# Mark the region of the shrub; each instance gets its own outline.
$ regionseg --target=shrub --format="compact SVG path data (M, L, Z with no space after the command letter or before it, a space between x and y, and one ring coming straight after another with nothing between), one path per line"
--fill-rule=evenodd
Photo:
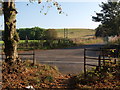
M77 44L73 43L74 42L68 39L59 39L57 40L41 40L34 42L35 41L27 42L29 43L23 42L19 43L18 47L20 48L24 48L23 47L25 48L34 49L51 49L60 48L64 48L71 47L76 45Z

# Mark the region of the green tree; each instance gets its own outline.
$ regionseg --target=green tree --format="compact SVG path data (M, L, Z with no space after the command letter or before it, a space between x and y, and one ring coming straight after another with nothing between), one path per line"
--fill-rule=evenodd
M29 30L27 33L27 28L19 28L21 29L17 29L17 31L19 34L20 40L25 40L26 36L28 36L28 34Z
M37 27L32 28L35 30L35 38L33 39L39 40L43 40L45 35L44 34L45 29Z
M101 35L99 36L104 36L102 37L106 36L110 36L119 35L120 33L120 22L119 24L120 20L120 2L118 1L119 2L114 2L108 1L107 3L103 3L102 1L102 5L99 6L102 8L102 9L100 13L96 13L96 14L97 15L92 17L93 21L97 22L101 22L101 25L96 28L96 35L99 35L98 33L99 31Z
M52 40L57 38L57 32L53 29L49 29L45 31L44 34L45 34L44 38L47 40Z
M19 35L21 40L25 40L26 36L27 36L29 40L40 40L44 38L44 33L45 29L37 27L32 27L34 28L23 28L17 29L17 32L19 32Z

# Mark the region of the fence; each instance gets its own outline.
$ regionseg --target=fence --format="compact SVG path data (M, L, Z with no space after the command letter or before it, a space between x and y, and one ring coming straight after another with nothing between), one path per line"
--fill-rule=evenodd
M23 53L18 53L19 57L23 60L29 60L27 59L32 60L33 64L37 63L36 62L35 55L35 51L33 50L31 51L23 51ZM5 58L5 53L3 51L3 47L2 50L0 54L2 56L1 59L4 60ZM26 56L27 56L27 57L26 58Z
M97 49L84 49L84 74L86 77L86 68L87 70L86 66L93 66L98 67L98 69L99 71L101 67L104 67L107 61L111 61L113 58L113 63L116 64L116 61L119 56L119 52L118 54L119 50L119 48L101 48ZM97 52L98 56L96 57L91 57L87 55L88 50L89 51L93 52ZM88 59L93 60L97 60L98 65L97 63L97 65L92 64L88 64L87 61Z

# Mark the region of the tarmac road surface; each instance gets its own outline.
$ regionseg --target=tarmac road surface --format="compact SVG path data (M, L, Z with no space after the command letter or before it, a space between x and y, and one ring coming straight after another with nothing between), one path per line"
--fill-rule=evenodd
M83 72L84 62L84 48L98 48L104 46L103 44L94 44L92 45L86 45L78 47L65 49L61 49L45 50L41 50L43 51L37 50L35 52L36 57L35 55L35 57L37 61L37 63L45 64L54 65L52 66L57 66L60 72L64 74L80 74L78 73ZM87 52L87 55L93 57L98 57L97 53L99 52L95 52L89 51L91 52ZM88 60L87 63L97 65L95 64L99 64L94 60ZM92 68L90 67L86 68L88 69Z

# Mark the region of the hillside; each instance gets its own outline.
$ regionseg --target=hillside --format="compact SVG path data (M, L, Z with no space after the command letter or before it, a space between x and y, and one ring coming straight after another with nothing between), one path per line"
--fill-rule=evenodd
M68 30L68 38L79 38L89 35L94 35L95 34L95 30L91 29L87 29L73 28L69 28L71 29L66 29L66 34ZM64 38L64 29L55 29L58 33L58 37Z
M100 38L96 38L95 35L95 30L93 29L86 29L82 28L84 29L80 28L72 28L68 29L54 29L57 31L57 35L59 38L63 38L68 37L66 38L70 39L74 42L78 44L92 44L99 43L103 43L103 40Z

